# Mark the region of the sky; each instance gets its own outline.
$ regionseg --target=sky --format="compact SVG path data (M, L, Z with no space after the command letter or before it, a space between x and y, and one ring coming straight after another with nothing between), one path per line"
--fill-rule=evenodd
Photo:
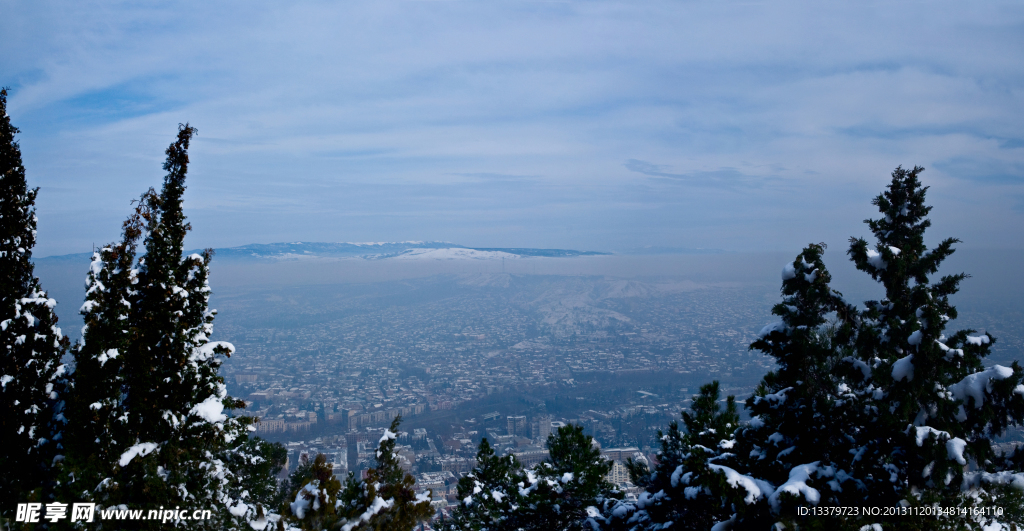
M37 257L79 253L115 239L134 199L162 182L164 150L183 121L196 127L185 206L193 228L188 247L220 247L288 241L380 241L439 240L480 247L546 247L625 252L648 246L756 251L795 251L809 242L825 242L843 249L849 236L870 236L862 221L877 214L870 202L886 185L895 166L924 166L934 226L930 242L954 235L967 247L1024 249L1024 3L981 1L581 1L113 2L0 0L0 85L10 87L8 111L17 128L30 186L39 186Z

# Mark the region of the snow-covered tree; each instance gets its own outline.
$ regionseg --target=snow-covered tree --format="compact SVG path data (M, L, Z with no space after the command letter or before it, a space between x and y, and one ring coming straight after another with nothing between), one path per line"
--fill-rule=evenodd
M708 529L713 524L730 517L734 511L729 503L723 503L718 494L725 488L726 478L720 473L721 467L712 462L732 449L731 435L740 423L733 395L727 397L724 412L719 405L720 393L718 380L701 386L700 393L692 398L691 412L681 412L686 431L681 431L677 422L671 422L667 433L659 433L661 445L654 471L649 470L647 465L630 460L627 465L633 482L645 490L635 505L612 499L606 501L602 508L606 518L606 527L625 529L651 527L672 522L673 529L688 530Z
M398 428L401 421L400 415L394 419L379 441L376 453L376 466L370 469L365 480L359 480L350 472L343 486L323 462L323 456L318 456L305 471L293 475L292 484L299 487L293 492L283 513L289 516L281 522L280 529L312 530L325 529L339 529L343 531L366 531L411 530L420 523L429 520L433 513L428 494L416 494L413 488L415 479L401 468L399 457L395 450ZM290 527L285 527L285 520Z
M514 455L497 456L485 437L478 446L477 463L472 472L459 480L457 491L459 502L452 514L451 520L445 521L443 529L447 531L496 531L509 528L510 517L523 502L519 484L526 482L526 476Z
M62 481L64 492L87 499L97 499L91 491L111 475L114 465L126 448L126 442L130 437L123 400L129 386L123 369L124 353L129 351L130 333L126 326L131 307L131 296L138 273L134 266L138 238L141 234L145 203L140 202L134 213L123 225L123 237L121 242L104 247L94 253L86 281L86 299L80 310L84 317L83 340L73 348L75 366L66 395L65 416L68 420L63 431L64 452Z
M1007 494L1008 485L1024 490L1024 479L1018 464L995 455L991 439L1024 420L1024 372L1015 360L1009 367L984 363L996 338L967 329L946 335L947 323L958 316L949 299L967 276L962 273L931 280L945 258L952 254L957 240L949 237L930 250L923 243L931 207L924 202L927 189L917 179L923 168L895 169L888 189L873 200L883 218L865 221L878 242L871 248L865 240L853 238L848 253L858 268L868 273L885 288L885 299L867 302L856 340L857 365L867 377L865 385L858 389L856 399L877 413L854 449L861 458L862 476L876 479L869 489L870 499L878 504L908 503L915 504L969 505Z
M426 494L416 494L413 489L415 481L400 465L399 456L395 450L401 417L397 416L380 439L376 453L376 466L370 469L361 487L359 495L354 497L343 494L347 521L341 528L345 531L352 529L382 531L394 529L409 529L432 516L433 511L430 505L430 496Z
M1016 361L1009 367L983 364L995 338L967 330L945 335L946 324L957 316L949 300L967 275L957 274L930 281L958 240L948 238L929 251L923 243L929 209L924 202L926 189L917 179L922 169L895 169L888 190L873 200L884 218L866 221L878 242L872 249L864 239L853 239L848 253L857 267L882 284L887 296L881 301L866 301L863 311L849 305L829 286L830 278L822 260L824 244L810 245L783 269L783 301L772 309L782 320L765 327L751 347L775 358L778 369L767 374L746 405L753 419L711 448L712 440L689 446L686 438L703 425L696 422L686 436L671 432L663 441L665 460L647 479L637 478L648 490L637 504L605 504L606 528L651 529L680 528L691 501L703 498L706 511L718 522L704 521L697 528L764 528L774 522L783 527L872 529L879 523L886 529L933 529L983 524L999 530L999 521L1020 524L1021 510L1006 512L1001 519L967 512L963 517L847 514L823 518L798 513L799 507L1019 507L1024 483L1024 454L995 455L991 440L1024 420L1024 375Z
M86 323L82 342L74 351L76 366L69 393L66 457L61 481L64 492L75 499L92 500L102 507L123 505L142 510L174 506L185 510L214 509L215 519L189 524L220 529L244 526L250 521L257 527L268 525L269 493L244 488L255 480L273 484L273 474L280 466L280 454L272 445L246 437L253 419L228 417L223 410L241 407L242 403L228 397L222 380L217 373L221 355L229 355L235 349L229 343L209 341L215 311L209 308L208 264L213 251L182 257L184 237L190 228L182 211L189 143L196 130L184 124L166 153L164 185L159 193L152 190L143 195L133 215L125 222L122 241L95 252L87 281L87 299L82 308ZM136 246L141 237L146 254L136 260ZM154 527L160 523L141 521L136 525Z
M564 530L579 530L592 528L594 524L591 519L600 515L599 508L604 496L614 496L614 487L605 479L612 466L611 462L601 457L600 450L595 444L592 437L584 434L582 426L571 424L560 428L549 436L547 443L549 458L527 472L527 478L520 493L526 498L511 519L511 529L535 530L559 529Z
M304 453L296 470L290 478L292 489L287 510L292 516L289 520L304 530L320 530L337 528L339 519L338 512L338 495L342 488L341 482L334 476L332 468L327 462L324 454L318 454L311 462Z
M36 237L36 218L34 205L38 189L28 189L19 144L15 139L18 129L11 125L7 109L7 89L0 91L0 351L0 431L3 441L0 445L0 495L6 501L4 513L17 502L41 500L57 445L52 441L60 431L54 420L61 414L58 393L64 369L61 359L68 345L58 326L54 309L56 301L48 297L35 276L31 256Z

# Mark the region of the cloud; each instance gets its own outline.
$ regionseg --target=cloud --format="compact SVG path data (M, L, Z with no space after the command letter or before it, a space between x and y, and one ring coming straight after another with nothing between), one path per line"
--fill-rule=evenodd
M693 186L733 189L740 188L761 188L763 180L742 173L734 168L725 167L710 171L700 171L685 173L675 173L664 171L669 167L662 165L658 165L636 159L628 159L624 165L628 170L650 176L677 180Z
M95 234L114 236L129 201L161 178L160 162L179 121L198 126L187 202L202 207L202 247L235 245L267 240L310 240L305 231L319 230L330 240L480 239L460 243L484 246L543 245L576 248L576 239L637 245L728 248L797 246L826 237L807 232L832 228L811 216L834 217L839 228L871 215L868 202L897 164L935 167L935 186L1024 186L1019 124L1023 122L1024 5L892 2L881 6L784 0L769 3L672 1L502 2L180 2L162 5L42 0L7 4L0 25L6 48L0 56L0 85L11 85L10 111L20 135L31 184L43 186L40 204L40 255L89 247ZM961 236L1024 244L1020 233L966 216ZM1020 219L1009 205L1000 214ZM56 187L77 193L45 194Z
M517 183L534 182L538 181L538 176L505 174L501 173L481 172L476 173L454 173L450 175L470 178L474 180L486 182L496 182Z
M1024 161L1018 160L997 159L993 157L967 157L961 156L937 161L932 164L934 168L948 175L957 179L979 183L997 185L1019 185L1024 184Z

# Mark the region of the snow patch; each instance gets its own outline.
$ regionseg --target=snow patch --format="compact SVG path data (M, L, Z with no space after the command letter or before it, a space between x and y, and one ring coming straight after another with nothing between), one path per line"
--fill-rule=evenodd
M867 260L869 264L873 267L878 270L883 270L887 268L887 262L882 258L881 254L874 250L867 250Z
M223 348L227 350L227 356L234 354L236 349L232 343L223 341L216 341L207 343L195 349L193 355L193 361L203 361L213 359L216 355L216 349Z
M341 527L342 531L350 531L363 522L367 522L375 515L385 508L390 508L395 504L393 499L384 500L379 496L377 496L365 512L352 522L347 523Z
M1024 491L1024 473L1017 473L1006 471L993 473L983 472L968 472L964 474L963 482L960 489L965 492L970 490L979 488L983 485L996 485L1009 486L1019 491Z
M248 505L241 501L237 505L228 507L229 513L239 518L244 517L248 510Z
M996 365L988 369L975 373L969 375L959 382L950 386L949 389L953 396L967 404L967 397L974 398L974 408L979 409L983 406L985 399L985 395L992 393L992 380L1001 380L1013 376L1013 369L1002 366Z
M920 345L923 339L923 335L921 330L915 330L908 338L908 344L915 346Z
M143 443L135 444L122 454L119 460L119 464L122 468L126 466L137 456L145 456L157 449L158 445L156 443L149 442Z
M719 465L709 464L709 469L718 472L722 472L726 477L726 481L730 486L743 488L747 493L743 500L747 504L752 504L758 499L762 497L768 492L773 491L774 487L766 481L741 474L731 468Z
M783 281L787 281L796 277L796 271L794 263L790 262L785 265L782 271L781 277Z
M224 422L227 418L223 413L224 407L220 397L215 396L210 396L203 402L193 407L190 413L197 415L211 423Z
M967 336L966 340L967 344L977 346L981 346L990 342L989 336L985 335L983 336Z
M525 258L521 255L498 251L480 251L472 249L458 248L442 248L438 249L413 249L407 250L394 257L394 259L422 259L445 260L469 259L482 260L519 259Z
M818 490L805 484L811 479L812 472L829 477L834 475L830 467L821 468L818 461L807 464L799 465L791 469L788 481L778 488L770 495L769 499L773 512L779 513L781 502L780 498L782 493L787 493L799 496L803 496L806 501L812 505L817 506L820 501L820 494Z
M966 441L960 438L956 437L946 441L947 453L950 459L957 461L958 464L966 466L967 462L963 455L966 445Z
M915 431L915 438L917 446L922 447L924 442L930 435L934 434L937 439L941 440L944 438L949 440L950 434L947 432L938 430L929 426L920 426L914 427Z
M784 322L778 321L769 324L763 327L758 334L758 338L763 338L775 331L781 332L787 332L787 327Z
M893 379L896 381L900 381L905 379L909 382L913 380L914 376L913 353L894 362L892 372Z

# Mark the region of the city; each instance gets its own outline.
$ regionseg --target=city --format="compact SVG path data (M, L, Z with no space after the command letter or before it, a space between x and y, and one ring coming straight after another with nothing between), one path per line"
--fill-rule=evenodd
M258 416L257 435L287 445L290 470L305 456L326 455L339 476L364 473L373 463L373 452L384 428L399 414L403 420L399 441L403 466L417 478L417 490L431 489L438 511L455 502L455 483L474 466L477 446L485 436L499 454L514 454L526 467L541 462L547 456L544 444L554 426L581 424L602 448L602 455L615 463L608 477L629 495L636 494L623 465L626 459L652 461L658 448L657 432L678 418L702 383L721 380L723 395L735 395L741 404L764 374L773 368L770 358L748 348L762 326L769 322L778 287L758 284L696 285L671 279L625 280L599 276L538 276L484 273L440 276L369 285L336 285L231 293L218 298L217 338L234 342L238 352L221 368L232 395L245 399L248 408L235 414ZM1019 334L1009 334L1007 348L1019 343Z
M616 463L610 478L630 489L623 463L627 458L650 460L657 445L656 431L677 418L699 386L717 377L726 393L745 398L771 365L766 357L746 348L769 317L771 288L696 286L669 281L622 281L596 277L518 276L486 273L408 280L378 296L352 292L368 288L355 286L321 286L292 296L298 305L276 290L218 299L217 337L234 343L238 352L221 368L232 395L247 400L245 415L258 416L257 435L287 444L291 469L303 455L326 454L339 475L362 472L370 465L379 435L395 416L402 415L401 454L420 488L433 488L436 504L452 502L457 478L472 469L478 443L485 436L499 453L513 453L527 467L545 458L544 442L554 426L580 423L602 446L604 455ZM396 288L418 294L416 303L390 304Z

